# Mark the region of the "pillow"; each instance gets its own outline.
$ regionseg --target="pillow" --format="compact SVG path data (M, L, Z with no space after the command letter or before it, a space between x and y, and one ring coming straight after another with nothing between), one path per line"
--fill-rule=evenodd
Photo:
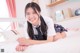
M2 32L2 34L6 40L11 41L18 40L16 39L20 36L16 34L12 31L4 31L6 32Z
M2 34L1 32L0 34L0 42L4 42L6 40Z

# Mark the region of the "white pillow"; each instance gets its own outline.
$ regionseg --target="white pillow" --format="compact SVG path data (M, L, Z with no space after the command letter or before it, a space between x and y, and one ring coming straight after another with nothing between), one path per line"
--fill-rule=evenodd
M4 35L3 37L2 33L0 33L0 42L4 42L5 40Z
M16 39L20 36L18 34L17 36L14 32L10 31L4 31L6 32L2 32L2 34L5 38L6 40L11 41L18 40Z

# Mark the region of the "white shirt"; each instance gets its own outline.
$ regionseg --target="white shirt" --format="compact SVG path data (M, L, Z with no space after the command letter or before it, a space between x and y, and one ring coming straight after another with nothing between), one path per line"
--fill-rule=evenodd
M48 27L47 32L47 36L49 37L50 36L54 36L56 33L54 28L54 24L52 19L50 17L46 17L42 16L44 20ZM23 34L23 36L24 34L26 38L29 38L29 36L27 32L27 21L24 25L24 30L25 30ZM33 26L34 34L37 34L37 32Z

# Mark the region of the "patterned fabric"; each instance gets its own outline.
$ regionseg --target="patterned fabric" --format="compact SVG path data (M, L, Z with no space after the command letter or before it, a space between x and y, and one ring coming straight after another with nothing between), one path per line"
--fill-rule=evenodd
M58 32L62 33L62 32L66 31L67 33L67 28L66 30L63 26L58 24L54 24L55 31Z

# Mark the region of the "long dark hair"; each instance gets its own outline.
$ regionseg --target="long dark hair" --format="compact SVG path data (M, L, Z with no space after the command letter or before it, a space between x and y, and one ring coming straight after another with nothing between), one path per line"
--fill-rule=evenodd
M47 26L42 16L40 14L41 26L41 30L43 34L44 40L48 39L47 38ZM29 3L28 3L25 8L25 16L26 14L26 10L31 7L37 14L36 10L39 12L41 12L41 10L38 4L37 4L33 2ZM34 32L33 31L32 24L27 21L28 27L27 31L30 38L33 39Z

